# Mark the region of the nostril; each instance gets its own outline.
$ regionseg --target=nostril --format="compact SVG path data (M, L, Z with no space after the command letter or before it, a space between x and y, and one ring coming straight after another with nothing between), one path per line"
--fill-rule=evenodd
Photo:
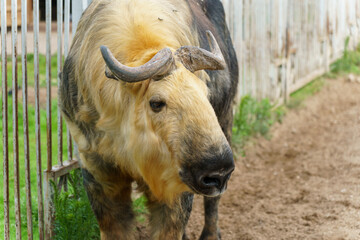
M220 188L222 184L222 180L221 176L204 176L200 178L200 184L204 187L215 187Z
M221 181L217 178L213 177L206 177L202 179L204 180L203 181L205 185L212 186L216 186L216 187L221 185Z
M234 166L230 169L229 170L226 174L227 179L229 179L232 173L235 169L235 166Z

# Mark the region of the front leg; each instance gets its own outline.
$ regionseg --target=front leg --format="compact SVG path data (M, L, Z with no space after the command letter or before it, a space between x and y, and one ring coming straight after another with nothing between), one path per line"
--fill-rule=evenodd
M133 231L134 215L132 210L131 193L131 182L126 180L125 178L120 182L102 184L87 170L83 168L82 171L84 182L84 186L86 190L93 210L98 221L102 240L129 240L134 239Z
M221 235L220 230L218 226L218 207L220 199L220 196L212 198L210 197L204 197L205 222L205 224L202 233L200 237L200 240L217 240L221 239Z
M185 230L192 208L193 194L187 193L183 193L177 201L171 207L163 203L157 202L150 194L146 194L148 198L148 208L150 212L150 221L151 235L152 239L156 240L160 240L167 239L176 240L187 239L185 232Z

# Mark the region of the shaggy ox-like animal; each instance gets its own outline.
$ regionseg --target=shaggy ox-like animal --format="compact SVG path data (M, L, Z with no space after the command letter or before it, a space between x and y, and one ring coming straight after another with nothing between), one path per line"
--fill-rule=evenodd
M60 92L60 106L71 133L78 146L85 187L93 209L100 226L102 239L133 239L132 182L136 182L147 197L150 214L151 235L153 239L186 239L185 229L192 206L193 193L204 195L205 223L201 239L220 239L217 213L220 196L226 189L227 182L234 168L233 156L230 146L232 119L232 103L236 93L238 73L236 57L225 21L223 6L219 0L94 0L82 16L63 70Z

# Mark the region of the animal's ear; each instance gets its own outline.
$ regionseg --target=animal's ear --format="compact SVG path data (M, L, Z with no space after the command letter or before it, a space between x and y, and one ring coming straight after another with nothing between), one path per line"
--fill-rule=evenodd
M105 75L109 78L111 78L131 83L143 81L150 78L154 76L158 76L165 75L171 71L175 65L172 53L169 48L165 48L159 51L155 56L142 66L136 67L129 67L124 65L118 61L107 47L101 45L101 52L105 62L106 66Z
M206 32L210 47L211 52L201 48L192 46L184 46L180 48L176 51L175 55L189 71L194 72L200 70L221 70L225 69L226 65L223 55L217 42L214 36L210 31Z

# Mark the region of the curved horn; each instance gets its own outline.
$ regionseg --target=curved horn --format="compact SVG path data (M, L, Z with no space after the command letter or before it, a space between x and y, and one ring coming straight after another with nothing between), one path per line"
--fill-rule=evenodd
M109 49L105 46L100 46L101 52L107 66L105 73L107 77L131 83L142 81L152 77L160 75L164 75L170 71L174 63L174 61L171 50L169 48L165 48L159 51L153 58L143 65L138 67L129 67L122 64L115 58Z
M175 54L180 60L182 63L189 71L194 72L200 70L221 70L225 69L226 65L223 55L217 42L213 34L208 30L206 32L211 51L211 52L201 48L192 46L184 46L178 49Z

